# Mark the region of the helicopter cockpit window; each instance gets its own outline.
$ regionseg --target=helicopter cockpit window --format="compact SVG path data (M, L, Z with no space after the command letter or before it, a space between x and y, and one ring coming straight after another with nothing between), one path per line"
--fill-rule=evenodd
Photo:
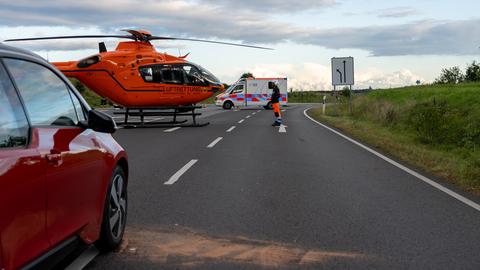
M182 66L182 67L185 73L188 85L199 86L205 86L209 84L203 79L202 74L200 70L194 66L188 65L187 65Z
M219 84L221 83L218 78L217 78L211 73L209 71L202 67L197 65L196 67L200 70L202 77L204 78L211 83Z

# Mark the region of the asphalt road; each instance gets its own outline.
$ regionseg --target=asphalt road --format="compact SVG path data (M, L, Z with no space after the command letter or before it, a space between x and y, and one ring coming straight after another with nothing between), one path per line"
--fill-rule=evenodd
M224 111L211 106L204 110L204 120L212 123L203 128L182 128L165 132L168 128L119 130L114 136L128 151L130 162L128 225L123 246L117 252L98 256L89 264L88 269L480 269L480 212L315 123L304 116L305 105L292 105L284 113L286 132L279 132L279 127L272 127L273 116L271 111L257 110Z

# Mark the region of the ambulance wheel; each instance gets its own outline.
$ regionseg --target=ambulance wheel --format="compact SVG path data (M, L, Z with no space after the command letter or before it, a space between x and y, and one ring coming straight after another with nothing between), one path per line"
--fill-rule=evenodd
M265 105L265 109L270 110L274 109L273 108L273 106L272 102L268 102L266 106Z
M228 110L229 110L233 107L233 103L230 101L226 101L225 103L224 101L223 108L223 109Z

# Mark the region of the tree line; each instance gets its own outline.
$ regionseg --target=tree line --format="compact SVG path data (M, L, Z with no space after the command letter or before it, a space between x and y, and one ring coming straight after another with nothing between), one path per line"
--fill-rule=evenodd
M442 69L440 76L435 80L434 84L456 84L464 82L480 82L480 64L474 60L472 63L467 66L464 72L457 66Z

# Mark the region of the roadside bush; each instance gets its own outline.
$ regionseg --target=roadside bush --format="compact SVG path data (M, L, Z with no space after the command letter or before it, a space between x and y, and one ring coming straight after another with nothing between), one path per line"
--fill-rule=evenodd
M353 113L353 118L365 120L369 120L388 126L393 126L398 123L399 109L394 105L390 102L382 100L377 100L374 102L370 99L364 96L356 96L352 103L354 108ZM347 111L344 112L346 115Z
M465 128L465 132L463 137L461 141L464 147L475 152L480 144L480 124L477 120L471 119L467 124Z
M340 95L346 98L349 98L351 94L351 92L349 88L347 87L345 87L341 90L340 94L342 94Z
M437 144L443 141L444 124L446 121L446 115L447 107L445 102L440 102L440 104L432 103L421 103L416 106L410 111L409 116L409 122L412 128L416 131L421 142L426 143Z
M480 157L477 153L477 155L470 154L465 160L465 162L460 162L458 165L458 174L463 176L459 178L459 184L465 187L470 190L476 190L471 187L480 187Z
M461 112L451 107L449 107L446 101L435 102L435 98L433 102L429 102L419 103L410 110L408 119L409 124L417 133L417 137L421 142L429 144L438 144L453 145L462 147L465 146L466 142L470 143L473 140L477 139L478 134L473 132L470 139L466 139L468 118Z

